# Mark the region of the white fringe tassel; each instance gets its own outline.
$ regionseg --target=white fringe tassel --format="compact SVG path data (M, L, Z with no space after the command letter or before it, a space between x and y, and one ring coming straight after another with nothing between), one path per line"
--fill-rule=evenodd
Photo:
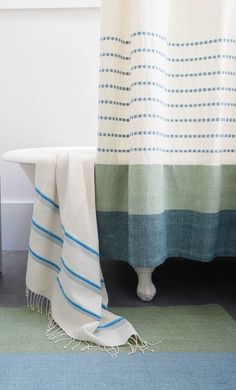
M30 307L32 311L36 311L42 314L45 313L48 315L50 307L50 301L44 296L37 294L26 288L25 292L27 304L27 307Z
M26 295L27 305L32 311L36 311L42 314L45 313L48 318L48 323L46 333L47 338L55 343L64 342L64 348L67 349L68 348L72 351L78 349L83 352L88 351L92 349L108 353L113 359L117 357L120 351L120 347L116 346L112 347L97 345L89 341L83 341L75 339L67 335L54 320L51 313L51 309L50 300L43 296L35 293L30 290L26 287ZM144 340L138 335L134 335L123 345L129 347L130 351L127 355L131 355L138 352L144 353L145 352L155 352L152 347L162 343L161 341L155 343L151 343Z

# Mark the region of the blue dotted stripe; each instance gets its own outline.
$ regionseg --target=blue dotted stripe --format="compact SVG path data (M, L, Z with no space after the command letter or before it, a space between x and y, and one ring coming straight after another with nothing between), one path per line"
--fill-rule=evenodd
M236 107L236 103L226 102L209 102L184 104L177 104L167 103L157 98L151 97L141 97L137 98L133 98L130 102L130 104L132 104L138 102L154 102L159 103L165 107L176 108L188 108L207 107L216 107L221 106L232 107Z
M236 149L168 149L156 147L139 147L141 148L135 147L137 148L123 149L103 148L97 148L97 151L101 153L108 153L106 152L113 153L121 153L140 152L152 152L173 153L204 153L211 154L232 153L236 153Z
M236 60L236 56L235 55L227 54L220 54L203 56L195 57L184 57L180 58L174 57L169 57L163 52L157 49L152 48L148 48L144 47L146 48L138 48L131 51L131 56L138 53L146 53L157 54L162 57L165 58L166 61L171 62L185 62L202 61L220 59ZM111 53L107 52L109 53L102 53L107 56L109 56L115 53ZM127 60L131 59L131 57L126 57Z
M108 116L99 116L98 119L101 120L106 121L125 122L129 122L133 120L140 119L155 119L160 120L165 122L184 123L193 123L214 122L235 122L236 120L233 118L224 118L219 117L213 118L169 118L156 114L136 114L138 115L133 115L129 118L125 118Z
M134 82L131 84L131 88L138 86L153 86L162 89L166 92L171 93L186 93L205 92L225 91L228 92L236 92L236 88L230 87L218 86L220 87L204 87L198 88L182 89L177 89L167 88L161 84L157 82L151 81L136 81L138 82ZM112 85L109 86L112 87Z
M213 71L203 72L181 73L171 73L167 72L162 68L158 66L154 65L147 65L141 64L143 65L135 65L131 68L131 72L128 72L113 68L102 68L100 69L100 73L111 73L120 75L125 76L131 76L132 71L145 69L144 70L150 69L148 70L156 70L163 74L167 77L176 78L200 77L213 76L220 76L224 75L226 76L235 77L236 76L236 72L230 71Z
M152 37L157 38L164 41L168 46L179 47L183 47L203 45L213 44L220 43L231 43L235 44L236 40L232 38L216 38L205 40L196 41L184 42L174 42L168 41L166 37L160 34L152 32L144 31L139 31L131 34L131 37L144 36L148 36Z
M197 77L212 76L214 76L223 75L236 77L236 72L230 71L225 71L221 70L217 71L199 72L183 73L172 73L166 72L166 70L155 65L138 64L140 65L135 65L131 67L131 71L143 69L156 70L168 77L177 78Z
M108 121L123 122L130 122L130 119L128 118L119 117L105 116L98 116L98 120Z
M131 40L124 40L118 37L112 36L102 36L100 39L100 41L111 41L120 43L125 45L129 45L131 44Z
M233 118L218 118L220 117L214 118L169 118L165 117L155 114L138 114L130 117L130 120L141 119L157 119L161 120L165 122L173 122L177 123L180 122L180 123L187 122L191 123L208 122L235 122L235 119Z
M177 47L183 47L209 45L220 43L231 43L235 44L236 40L232 38L216 38L205 40L196 41L184 42L176 42L168 41L167 38L160 34L154 32L142 31L137 31L139 32L134 32L131 34L131 38L143 36L147 36L151 37L156 38L163 41L168 45L166 46ZM131 40L129 39L125 40L118 37L112 36L102 36L100 40L103 41L111 41L120 43L125 45L129 45L131 44Z
M131 72L124 71L118 70L120 69L108 68L102 68L98 71L101 73L112 73L124 76L130 76L131 74Z
M118 133L114 133L98 132L97 136L101 137L122 138L128 138L136 136L140 136L144 135L151 136L157 136L165 138L195 138L193 139L200 138L207 138L205 139L212 138L235 138L236 136L235 134L181 134L165 133L157 131L135 131L128 134Z
M119 85L109 84L100 84L99 87L101 89L111 89L130 92L131 88L133 88L139 86L153 86L163 90L164 92L171 93L187 93L206 92L214 92L219 91L232 92L236 92L236 88L232 87L226 87L222 86L216 87L207 87L195 88L185 89L183 88L179 89L167 88L163 85L153 81L136 81L138 82L133 82L130 87L124 87Z
M129 91L131 90L130 87L125 87L117 85L111 84L100 84L99 87L101 89L113 89L121 91Z
M117 53L109 52L102 52L100 55L101 59L103 57L111 57L123 60L125 61L126 59L127 61L131 59L131 57L129 56L125 56Z
M117 106L128 107L130 106L130 103L126 102L117 101L107 100L101 100L103 99L99 100L98 102L100 105L105 104L113 105Z
M96 134L100 137L105 137L120 138L130 138L130 134L116 133L111 133L99 132Z
M157 98L149 97L138 97L140 98L135 98L130 101L129 103L127 102L123 102L108 100L99 100L99 104L102 105L111 105L122 106L127 107L134 103L139 102L155 102L160 104L164 106L164 107L177 108L188 108L209 107L217 107L221 106L232 107L236 107L236 103L226 102L210 102L183 104L177 104L167 103Z
M169 57L163 52L157 49L149 48L138 48L131 51L131 56L125 56L117 53L111 52L102 52L99 57L111 57L120 59L126 61L130 61L132 56L133 55L139 53L147 53L156 54L162 57L168 62L194 62L219 59L236 60L236 56L235 55L225 54L220 54L203 56L195 57L183 57L179 58L175 57Z

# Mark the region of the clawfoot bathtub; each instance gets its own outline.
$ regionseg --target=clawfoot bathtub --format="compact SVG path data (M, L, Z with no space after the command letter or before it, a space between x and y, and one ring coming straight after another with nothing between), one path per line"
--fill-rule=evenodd
M58 152L65 150L78 150L78 152L85 154L96 154L96 147L47 147L49 148L43 147L45 148L35 148L23 149L15 150L7 152L2 156L3 160L11 162L19 163L21 167L30 181L32 185L34 185L35 175L35 165L38 160L48 154L58 154ZM152 274L155 268L134 268L138 276L137 294L140 299L144 301L148 301L152 300L156 293L156 289L152 281Z

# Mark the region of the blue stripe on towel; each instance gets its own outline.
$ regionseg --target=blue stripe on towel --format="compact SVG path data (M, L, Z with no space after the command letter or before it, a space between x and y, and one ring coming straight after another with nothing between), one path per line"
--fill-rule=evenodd
M54 233L50 231L41 225L37 223L33 218L32 221L33 226L34 226L38 229L50 236L50 237L54 239L61 244L63 244L63 239Z
M56 203L50 198L39 189L40 188L35 187L35 190L37 194L41 196L41 197L52 205L57 209L59 209L59 205Z
M69 238L71 240L82 247L96 255L99 256L99 253L95 250L79 240L66 231L64 227L62 225L62 228L64 232L65 237Z
M101 290L101 287L95 283L88 279L84 277L70 268L66 263L64 259L64 258L61 257L61 260L64 267L66 271L70 274L86 283L95 288L99 290Z
M91 317L96 318L98 320L102 319L101 318L101 316L85 308L71 299L66 293L63 287L59 278L58 276L57 278L58 286L59 286L61 291L68 302L75 308L90 316Z
M120 317L108 323L98 326L97 330L98 329L105 329L110 327L124 320L124 318L122 317Z
M102 308L107 311L108 311L108 306L103 304L102 303Z
M35 260L40 262L41 263L58 272L60 271L60 267L55 263L54 262L39 255L30 248L29 247L29 251L31 255Z

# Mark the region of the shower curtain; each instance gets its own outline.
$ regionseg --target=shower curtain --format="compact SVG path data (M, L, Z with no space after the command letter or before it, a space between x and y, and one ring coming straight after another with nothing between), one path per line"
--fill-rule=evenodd
M156 267L169 257L179 256L194 260L208 261L217 256L236 256L236 0L103 0L100 64L99 126L96 171L96 199L100 252L108 257L124 260L137 267Z

